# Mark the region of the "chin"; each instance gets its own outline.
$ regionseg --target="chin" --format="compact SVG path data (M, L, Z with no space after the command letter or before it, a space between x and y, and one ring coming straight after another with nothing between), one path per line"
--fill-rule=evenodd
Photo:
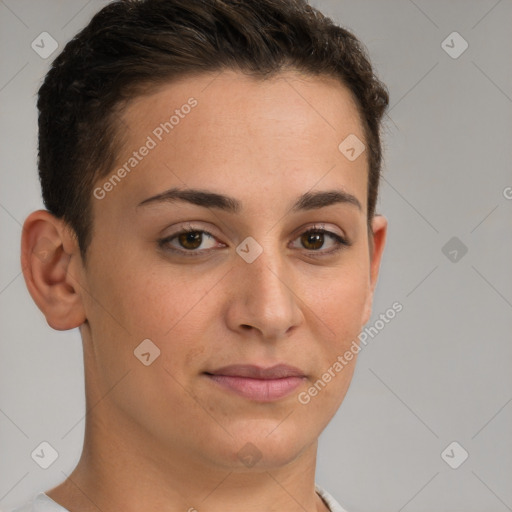
M318 440L315 433L308 434L304 427L295 424L291 421L287 426L287 419L280 424L274 421L262 420L255 420L247 423L244 428L231 428L227 430L234 435L231 437L225 436L225 444L221 440L209 446L218 446L218 451L214 454L210 454L211 458L229 470L257 471L272 470L288 465L302 455L305 450Z

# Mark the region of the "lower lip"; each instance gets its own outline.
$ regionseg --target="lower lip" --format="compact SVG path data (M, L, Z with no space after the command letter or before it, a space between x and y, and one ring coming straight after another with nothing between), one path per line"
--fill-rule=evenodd
M306 377L290 377L275 379L258 379L233 376L215 375L206 375L212 380L224 388L248 399L261 402L271 402L286 397L295 391L304 381Z

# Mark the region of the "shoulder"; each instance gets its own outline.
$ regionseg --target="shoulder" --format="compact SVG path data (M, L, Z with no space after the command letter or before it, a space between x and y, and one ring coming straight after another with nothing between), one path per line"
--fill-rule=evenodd
M349 512L341 506L329 493L317 485L316 486L316 491L321 497L328 507L331 512Z
M10 511L11 512L70 512L54 501L48 496L43 492L41 492L36 495L28 502Z

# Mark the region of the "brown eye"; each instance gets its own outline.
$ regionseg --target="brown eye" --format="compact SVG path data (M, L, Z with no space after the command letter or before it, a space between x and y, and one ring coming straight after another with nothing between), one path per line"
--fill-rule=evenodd
M169 251L183 255L192 256L204 254L209 251L225 245L221 243L211 234L205 230L188 228L158 241L159 247Z
M301 241L304 247L309 250L315 250L319 249L323 246L324 242L324 233L318 232L305 232L301 237Z
M322 228L312 228L299 235L292 245L296 249L300 249L310 251L310 256L326 256L331 255L342 249L351 245L349 241L335 233Z
M197 231L192 232L188 232L182 233L178 236L178 240L181 246L186 249L191 250L196 249L201 246L202 240L202 233Z

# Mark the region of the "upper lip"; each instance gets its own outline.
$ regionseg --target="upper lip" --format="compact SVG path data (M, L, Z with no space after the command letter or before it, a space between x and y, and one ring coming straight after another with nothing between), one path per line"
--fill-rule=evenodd
M304 372L297 368L286 364L279 364L269 367L263 367L247 364L240 364L236 365L230 365L215 370L204 372L211 375L218 375L249 378L260 379L275 379L291 377L305 377Z

